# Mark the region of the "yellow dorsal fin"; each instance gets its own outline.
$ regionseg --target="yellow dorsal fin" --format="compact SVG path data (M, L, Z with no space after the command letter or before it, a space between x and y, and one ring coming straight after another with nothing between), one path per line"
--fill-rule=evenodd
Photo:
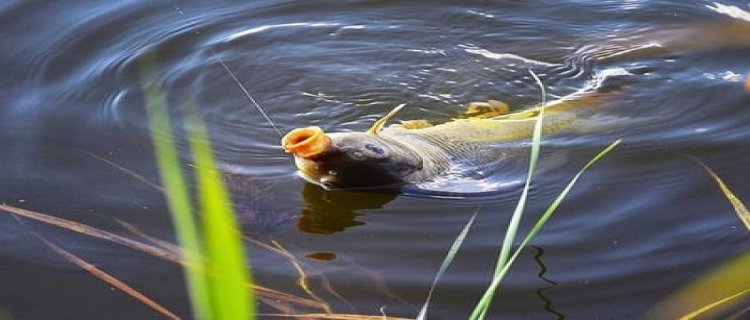
M424 128L431 127L434 125L426 120L421 119L419 120L413 120L401 121L400 124L404 129L420 129Z
M373 124L371 128L366 131L367 133L376 135L383 128L387 121L394 117L406 104L404 103L397 106L387 114Z
M475 101L470 103L466 107L466 109L463 113L463 118L474 119L487 119L502 115L509 114L510 110L509 106L505 103L501 101L497 100L489 100L485 102Z

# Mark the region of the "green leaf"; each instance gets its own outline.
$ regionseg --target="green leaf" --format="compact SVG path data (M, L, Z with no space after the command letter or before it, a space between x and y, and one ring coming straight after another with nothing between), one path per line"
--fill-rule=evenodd
M420 311L416 319L417 320L425 320L427 311L432 296L437 283L444 273L447 268L452 262L455 256L462 244L472 225L479 211L478 208L476 212L475 212L456 238L451 246L434 279L428 292L427 298Z
M519 199L513 213L504 238L499 256L497 260L493 280L497 276L503 266L507 263L509 254L517 232L525 208L530 187L531 179L537 166L541 143L544 108L546 101L546 91L541 81L533 71L529 70L530 73L538 83L541 89L541 102L538 115L534 125L529 166L527 174L526 181ZM497 286L491 284L486 290L475 307L470 316L471 320L483 319L484 318L494 296Z
M182 245L186 262L185 275L192 307L197 318L204 319L210 319L210 307L207 284L201 269L203 264L201 252L202 248L193 213L190 194L183 177L182 168L174 139L171 133L171 126L166 104L166 99L157 81L158 70L155 53L151 52L145 54L140 63L142 75L141 82L144 95L152 142L154 146L157 163L163 184L178 242ZM162 136L157 132L169 132Z
M199 319L229 320L242 319L253 319L255 315L253 291L249 290L247 284L252 284L249 267L246 260L241 235L226 187L216 167L206 128L201 119L190 115L188 138L196 168L199 201L203 218L202 231L198 229L188 186L183 176L183 170L172 131L164 93L156 80L158 73L155 53L147 53L141 61L142 81L151 135L159 168L178 241L184 249L185 261L185 275L194 314Z
M249 278L249 274L242 243L241 232L235 219L235 214L227 191L221 176L215 168L215 163L205 126L201 119L191 115L190 122L189 139L196 167L199 197L203 216L203 227L205 239L206 259L214 319L222 320L247 319L254 313L254 301L250 301L249 290L246 285Z
M507 262L493 278L490 288L497 288L504 277L515 260L528 243L534 238L556 210L583 173L621 143L621 140L617 140L601 151L593 158L579 171L539 218L535 224Z

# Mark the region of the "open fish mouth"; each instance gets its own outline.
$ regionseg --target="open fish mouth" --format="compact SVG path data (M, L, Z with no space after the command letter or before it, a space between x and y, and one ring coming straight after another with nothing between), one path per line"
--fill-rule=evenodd
M281 143L282 147L287 153L291 153L298 157L307 158L313 157L322 153L331 146L331 140L326 135L321 128L312 125L311 127L299 128L290 132L283 137Z

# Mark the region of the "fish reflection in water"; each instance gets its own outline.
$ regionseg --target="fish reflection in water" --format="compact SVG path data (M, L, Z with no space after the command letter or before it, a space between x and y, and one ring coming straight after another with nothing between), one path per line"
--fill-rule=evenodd
M359 210L374 209L380 208L397 197L397 193L361 192L338 190L327 190L317 185L304 181L301 192L305 203L301 211L301 216L297 223L298 230L319 234L330 234L341 231L347 228L364 224L363 222L356 220Z
M276 201L272 192L266 192L258 187L258 183L249 177L237 174L225 174L225 180L231 193L235 209L242 225L243 231L250 236L266 236L295 224L300 231L318 234L331 234L345 230L346 228L363 225L357 218L360 210L376 209L380 208L397 197L397 193L360 192L337 190L327 190L311 183L303 182L301 190L301 194L304 204L299 211L291 209L285 210L273 205Z
M229 190L234 208L244 233L250 236L265 236L273 233L293 223L297 216L294 211L280 209L273 205L276 201L271 193L259 188L258 183L246 175L230 173L224 173L224 179Z

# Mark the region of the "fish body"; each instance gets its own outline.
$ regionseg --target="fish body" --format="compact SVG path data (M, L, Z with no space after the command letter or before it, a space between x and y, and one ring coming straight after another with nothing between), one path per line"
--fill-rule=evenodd
M286 135L282 141L282 145L286 151L294 154L297 167L304 178L329 189L348 188L397 188L407 185L416 185L429 182L438 177L449 174L467 177L485 175L502 168L503 161L519 151L518 141L531 137L535 122L540 112L544 112L543 131L546 135L563 131L587 114L592 114L608 94L592 91L571 95L536 108L489 118L456 119L436 125L421 125L416 128L400 124L385 126L385 122L394 115L395 111L380 120L368 132L344 132L325 134L320 128L312 127L297 129Z

